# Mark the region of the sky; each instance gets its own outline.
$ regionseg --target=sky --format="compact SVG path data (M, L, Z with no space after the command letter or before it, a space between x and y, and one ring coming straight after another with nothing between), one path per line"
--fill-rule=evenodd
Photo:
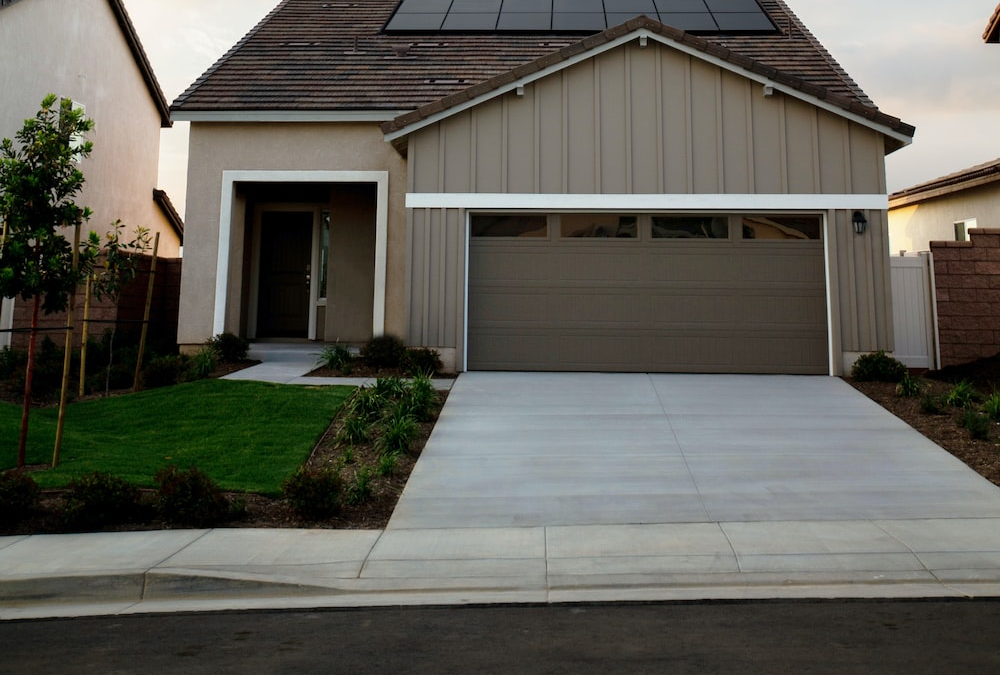
M914 143L887 157L887 181L891 192L1000 157L1000 135L996 130L1000 115L1000 45L985 45L981 36L998 0L838 0L785 0L788 5L882 111L917 127ZM275 0L124 0L168 101L172 101L279 3ZM159 184L183 214L186 188L187 123L176 123L162 134Z

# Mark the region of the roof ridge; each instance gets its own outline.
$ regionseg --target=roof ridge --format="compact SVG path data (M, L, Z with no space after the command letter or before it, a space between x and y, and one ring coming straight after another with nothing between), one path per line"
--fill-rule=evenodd
M171 103L170 108L183 104L185 100L233 56L254 36L263 29L270 19L292 0L281 0L278 4L271 10L252 28L225 53L190 85Z
M953 186L968 181L995 175L1000 179L1000 158L992 160L929 180L897 191L889 195L890 199L899 199L938 189Z

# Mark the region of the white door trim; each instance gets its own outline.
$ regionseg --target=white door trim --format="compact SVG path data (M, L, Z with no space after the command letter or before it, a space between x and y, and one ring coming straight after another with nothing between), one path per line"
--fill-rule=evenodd
M0 298L0 332L0 349L10 346L12 342L12 333L10 332L13 328L13 314L15 298Z
M389 171L279 171L223 170L222 182L213 323L213 335L224 332L225 328L231 251L232 223L236 184L246 182L291 183L374 183L376 187L376 236L374 260L375 278L373 313L373 335L384 334L386 285ZM313 336L315 328L312 323L310 332Z

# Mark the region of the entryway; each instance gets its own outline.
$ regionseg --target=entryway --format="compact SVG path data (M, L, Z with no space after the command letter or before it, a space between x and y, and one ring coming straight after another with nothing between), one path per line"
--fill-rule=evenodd
M312 270L311 266L314 223L314 213L310 211L295 212L272 210L266 210L261 213L259 288L258 295L256 336L263 338L279 337L308 338L311 298Z

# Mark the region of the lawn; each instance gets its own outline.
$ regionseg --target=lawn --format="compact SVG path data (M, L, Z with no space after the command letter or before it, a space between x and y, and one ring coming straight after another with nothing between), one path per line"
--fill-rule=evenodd
M70 404L67 410L60 466L31 474L42 488L62 487L75 477L95 471L108 472L141 486L155 487L154 476L162 468L173 464L183 469L194 466L207 473L222 489L278 495L282 481L306 460L353 388L336 386L312 387L211 379L143 392ZM58 411L56 407L32 410L27 451L28 465L51 463ZM15 467L21 412L20 406L0 402L0 469Z

